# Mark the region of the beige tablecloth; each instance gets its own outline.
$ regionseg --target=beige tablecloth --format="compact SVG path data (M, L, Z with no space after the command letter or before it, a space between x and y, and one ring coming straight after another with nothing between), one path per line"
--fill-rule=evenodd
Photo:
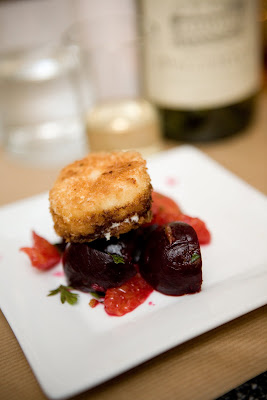
M187 399L202 400L214 399L226 392L267 369L267 305L177 347L98 387L75 397L75 399L118 400L154 399L161 400ZM260 99L257 116L251 128L241 135L211 144L197 146L203 151L259 190L267 195L267 95L263 94ZM0 400L40 400L45 398L4 316L0 312ZM0 203L3 204L47 190L52 184L58 171L33 169L21 165L11 160L2 152L0 156L0 180L1 184ZM169 147L172 143L166 143L164 147Z

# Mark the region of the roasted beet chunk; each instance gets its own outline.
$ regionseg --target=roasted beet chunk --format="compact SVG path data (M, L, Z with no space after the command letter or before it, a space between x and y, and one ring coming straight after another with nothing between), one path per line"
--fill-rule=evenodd
M112 236L110 240L102 239L96 240L89 243L90 247L91 247L102 252L119 255L119 256L123 257L124 261L128 263L132 263L135 249L135 231L131 231L127 233L122 235L118 238Z
M110 252L107 252L97 249L97 243L94 242L94 245L90 243L73 243L67 246L63 256L63 265L66 277L70 286L86 292L94 291L101 292L105 292L108 288L112 288L120 286L136 274L136 270L133 264L129 262L123 254L116 254L110 248ZM102 244L98 245L101 249Z
M151 233L156 229L157 229L158 225L154 224L155 225L148 225L141 227L134 231L134 247L133 260L135 264L139 264L143 252L146 246L146 244Z
M201 288L202 278L202 263L200 249L197 235L193 228L189 225L181 222L173 222L164 226L160 226L150 234L143 253L140 265L140 272L143 277L154 289L165 294L172 295L181 295L198 292Z

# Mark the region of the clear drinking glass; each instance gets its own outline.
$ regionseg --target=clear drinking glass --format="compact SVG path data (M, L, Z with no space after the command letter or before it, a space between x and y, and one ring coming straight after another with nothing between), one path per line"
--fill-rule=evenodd
M160 142L160 134L158 116L155 109L143 96L142 69L142 38L138 33L138 19L135 14L118 13L103 15L75 24L70 30L66 38L67 42L77 46L82 62L84 81L87 81L87 86L83 88L84 104L86 103L88 108L86 115L87 134L91 151L136 149L146 155L158 149Z
M0 53L0 121L2 128L3 145L8 153L23 161L40 166L50 166L61 165L82 156L88 151L85 130L80 94L76 84L80 78L80 61L75 47L62 42L62 33L72 22L69 3L59 3L53 2L39 2L29 5L20 20L13 18L5 28L10 34L8 38L11 46ZM14 4L15 10L20 5Z

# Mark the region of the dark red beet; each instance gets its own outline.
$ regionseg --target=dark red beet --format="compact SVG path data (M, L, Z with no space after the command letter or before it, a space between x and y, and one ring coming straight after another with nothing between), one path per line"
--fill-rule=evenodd
M107 253L115 254L115 251L103 243L97 243L98 241L91 243L73 243L67 246L63 256L63 266L66 277L70 286L86 292L94 291L105 292L108 288L112 288L120 286L136 274L136 269L126 256L122 250L121 252L123 257L124 263L116 263L111 255ZM105 247L106 252L99 249Z
M174 222L163 226L159 226L155 231L151 232L144 249L140 265L140 272L143 277L154 289L165 294L172 295L181 295L198 292L201 288L202 280L202 263L200 249L197 235L193 228L189 225L181 222Z
M153 225L145 226L141 227L134 231L134 239L133 237L134 243L133 261L135 264L139 264L142 254L146 246L147 241L151 233L152 232L159 226L155 224Z
M89 243L90 247L91 247L102 252L113 254L118 254L116 255L122 256L125 262L132 263L134 254L135 246L135 231L130 231L130 232L120 236L119 238L113 237L109 240L103 239L96 240Z

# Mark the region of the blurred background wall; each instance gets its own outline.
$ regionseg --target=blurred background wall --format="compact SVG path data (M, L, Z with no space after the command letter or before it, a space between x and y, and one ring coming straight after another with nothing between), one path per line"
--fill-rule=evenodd
M33 45L42 41L50 40L62 33L73 23L79 20L105 13L106 12L113 12L119 10L123 12L131 12L135 6L134 0L5 0L0 2L0 52L11 50L24 45L29 46ZM51 6L54 10L54 18L51 20Z

